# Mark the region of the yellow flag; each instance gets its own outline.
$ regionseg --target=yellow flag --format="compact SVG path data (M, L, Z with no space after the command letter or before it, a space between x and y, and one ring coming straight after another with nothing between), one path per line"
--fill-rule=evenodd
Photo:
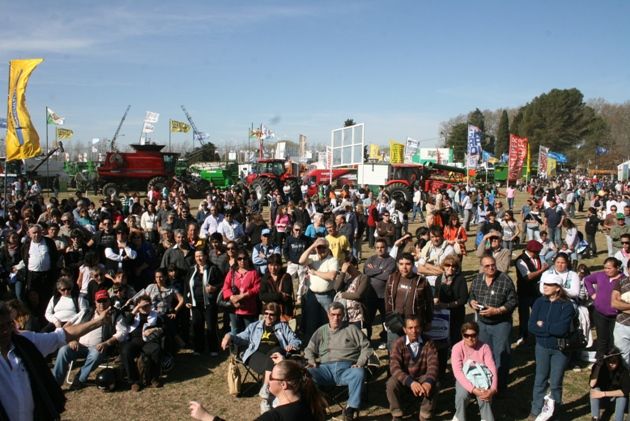
M73 131L69 129L61 128L57 127L56 130L58 140L59 139L68 139L72 137L73 135Z
M557 162L555 159L547 157L547 176L555 176L556 174Z
M6 147L6 161L21 159L27 159L38 155L42 152L39 143L39 137L31 121L30 116L26 107L26 98L25 94L29 78L32 72L44 59L26 59L24 60L11 60L9 70L9 88L7 122Z
M399 143L395 141L390 140L390 163L395 164L404 163L404 151L405 147L404 144Z
M171 126L170 129L171 132L181 132L186 133L190 130L191 126L187 124L182 122L171 120L170 123Z
M369 159L374 160L381 160L380 148L378 144L370 144L369 147Z

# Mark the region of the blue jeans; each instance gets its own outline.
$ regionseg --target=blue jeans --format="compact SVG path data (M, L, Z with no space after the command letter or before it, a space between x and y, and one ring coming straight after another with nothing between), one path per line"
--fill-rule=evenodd
M491 402L483 400L470 393L458 382L456 382L455 406L456 410L454 420L461 421L466 421L466 407L468 403L468 398L474 397L478 402L481 420L488 421L494 421L494 418L492 410Z
M558 227L551 228L553 227L548 227L548 236L551 242L552 241L559 249L561 246L562 241L561 234L561 227L558 226Z
M487 324L479 320L479 340L489 345L492 351L498 375L498 393L505 393L507 390L509 375L510 363L511 341L510 337L512 328L512 323L507 321L494 324Z
M74 361L78 358L85 358L85 362L80 371L79 376L79 381L83 383L87 382L90 373L99 363L105 359L106 355L107 354L98 352L94 346L89 348L79 344L79 347L77 351L73 350L68 344L59 349L53 370L52 369L53 375L58 384L62 385L66 376L70 362Z
M416 215L420 214L420 220L423 221L425 220L424 215L422 211L422 209L420 205L414 203L412 213L412 222L415 222L416 218Z
M349 396L347 403L347 407L356 409L360 409L361 405L361 399L364 383L365 372L363 368L357 367L351 367L353 363L348 361L323 363L315 368L309 368L309 371L316 384L324 386L329 385L347 385Z
M568 361L568 356L562 352L556 349L549 349L536 344L535 349L535 356L536 368L533 392L531 412L532 415L539 415L543 408L545 392L549 384L551 394L551 398L555 401L556 412L562 401L562 385L565 368Z
M602 400L606 403L614 401L615 405L615 421L624 421L624 416L626 408L628 404L628 397L613 397L611 398L604 398L598 399L594 398L590 398L591 416L599 419L600 415L600 406ZM592 390L600 391L599 387Z

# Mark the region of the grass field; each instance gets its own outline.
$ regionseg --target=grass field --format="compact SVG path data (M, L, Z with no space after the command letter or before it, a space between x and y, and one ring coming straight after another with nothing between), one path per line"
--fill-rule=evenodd
M188 352L176 356L176 366L165 379L165 386L160 389L147 388L136 394L124 389L108 393L89 387L79 391L67 393L68 401L63 419L80 421L91 420L188 420L187 402L193 399L201 401L214 414L229 420L252 420L258 415L259 398L253 396L257 390L244 397L235 398L227 394L225 354L215 359L206 355L194 356ZM493 402L494 412L496 420L513 420L526 419L529 413L534 374L533 344L513 349L509 394L506 398ZM564 380L563 405L556 420L590 420L588 376L590 371L583 369L579 372L567 371ZM369 385L367 399L361 412L361 420L390 420L385 392L386 375L383 370L381 376ZM437 400L435 420L451 420L454 412L454 386L451 374L450 378L443 386ZM478 260L472 252L463 261L463 269L470 283L472 275L478 271ZM599 258L583 261L594 270L600 270L604 255L600 253ZM469 420L480 420L474 404L469 407ZM339 407L331 406L331 416L341 420ZM584 214L576 216L574 222L583 230ZM605 242L602 235L598 235L598 248L605 251ZM386 352L378 351L382 364L387 364ZM526 196L522 193L517 196L518 209L524 201ZM363 257L369 256L373 252L364 244ZM518 316L514 311L514 327L518 327ZM468 241L468 250L472 250L474 239ZM418 224L410 226L410 231L414 232ZM521 253L518 249L513 255L514 259ZM514 268L509 273L515 281Z

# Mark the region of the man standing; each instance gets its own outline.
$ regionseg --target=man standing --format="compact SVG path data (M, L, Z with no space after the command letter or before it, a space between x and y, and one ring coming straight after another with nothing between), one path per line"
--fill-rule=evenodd
M415 316L420 320L422 330L426 331L431 322L433 314L433 298L430 286L424 276L413 273L414 257L408 253L404 253L397 259L398 271L391 274L386 285L385 294L385 301L386 319L394 321L394 313L398 315L397 320L401 322L407 317ZM396 326L396 324L389 322L387 328L387 348L391 350L392 344L403 334L402 330L402 326Z
M549 207L545 209L544 214L545 220L545 224L550 240L555 243L557 247L560 247L562 242L562 235L561 230L565 217L565 213L562 209L557 207L556 199L552 197L549 201Z
M622 234L630 234L630 226L626 225L625 220L625 215L622 213L616 213L617 224L611 228L610 232L610 236L612 241L612 247L613 255L617 253L622 248L621 239Z
M518 307L519 323L519 338L516 342L517 346L523 343L528 337L528 323L530 311L535 300L540 296L539 289L539 282L543 272L549 267L547 263L542 263L539 255L542 248L542 244L534 240L530 240L526 246L526 250L517 258L516 263Z
M327 311L328 323L318 328L310 340L304 354L308 363L307 367L315 383L322 386L329 385L347 385L349 396L344 414L345 421L353 420L358 414L361 404L365 373L364 368L373 352L367 339L358 327L344 322L345 312L344 306L338 302L333 302Z
M336 223L332 220L328 220L325 224L326 229L328 233L325 238L326 238L329 247L332 254L337 260L338 264L341 265L344 261L347 254L351 252L350 243L348 239L343 235L338 232Z
M404 322L404 334L394 342L390 355L390 371L391 375L386 384L386 393L393 421L401 421L403 414L401 403L403 397L411 396L421 400L419 420L423 421L430 419L432 414L432 398L437 392L435 388L438 378L439 366L437 349L433 342L429 340L425 342L421 337L422 329L422 324L417 317L407 317Z
M469 304L472 309L477 312L478 323L480 328L479 340L489 345L492 350L498 373L498 391L501 395L507 391L510 363L510 336L512 328L512 313L517 305L517 297L514 284L507 274L498 271L495 258L491 256L483 256L480 261L482 272L477 275L472 284L469 299Z
M443 273L441 265L446 256L456 254L453 246L444 240L443 230L438 227L434 226L430 228L430 240L421 251L420 259L418 261L418 273L427 276L430 283L434 285L437 277Z
M382 220L377 222L376 227L376 234L378 238L383 238L387 243L388 249L392 247L394 243L395 227L390 218L390 212L386 210L387 211L382 212Z
M0 360L0 378L2 382L0 389L0 418L14 421L55 420L60 418L60 414L64 412L66 399L47 365L44 355L49 355L67 343L74 340L106 323L108 315L107 311L87 323L76 325L68 325L49 333L37 333L29 331L18 331L12 317L10 309L4 302L0 302L0 352L2 356Z
M305 285L306 267L299 264L299 259L302 254L310 245L312 240L308 237L304 235L304 229L302 223L294 223L292 228L291 235L287 236L283 248L283 255L287 262L287 273L292 276L293 280L297 282L298 287L297 300L300 301L302 296L306 291Z
M480 258L487 255L493 257L496 262L497 268L500 272L507 273L509 269L511 261L511 251L502 247L502 233L496 230L490 230L482 239L477 248L476 252L476 256ZM480 272L482 272L484 268L480 268Z
M256 269L260 275L264 275L267 271L267 266L269 257L274 254L280 254L280 247L270 244L271 229L265 228L261 232L261 243L255 245L252 251L252 261Z
M235 241L240 244L245 236L245 233L243 229L242 224L237 221L233 218L233 212L234 211L230 210L226 212L224 220L219 224L217 228L217 232L221 234L223 237L224 244L230 241Z
M223 215L218 213L217 207L213 204L210 208L210 213L205 219L201 227L200 234L203 239L208 237L217 231L219 225L223 220Z
M364 273L368 278L370 282L366 293L366 310L365 319L368 339L372 338L372 326L378 309L382 321L385 317L385 290L387 281L389 277L396 269L396 261L387 253L387 244L385 239L378 238L375 243L375 249L376 253L368 258L364 266ZM382 349L385 349L386 333L384 328L381 333Z
M22 258L26 272L26 281L27 291L31 291L38 295L39 304L35 312L42 320L47 305L53 294L56 280L56 267L59 257L55 242L49 238L43 236L43 228L38 223L30 226L28 231L29 237L22 246L21 253Z

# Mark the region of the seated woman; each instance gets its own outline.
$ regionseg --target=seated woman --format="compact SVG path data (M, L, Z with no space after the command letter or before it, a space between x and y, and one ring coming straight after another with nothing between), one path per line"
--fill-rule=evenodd
M273 368L270 378L270 392L279 399L277 406L273 409L257 418L256 421L292 421L296 420L305 421L324 421L326 413L326 403L313 381L308 371L296 362L289 360L285 360L277 363ZM219 417L210 415L206 409L199 403L192 400L189 405L192 418L202 421L224 421Z
M70 277L61 277L57 282L57 288L55 293L49 302L45 312L45 316L48 324L42 331L50 332L57 328L63 327L66 323L76 318L79 313L87 310L88 306L87 300L83 299L74 288L74 283Z
M628 395L630 392L630 376L627 368L624 367L621 362L621 354L619 350L613 347L603 358L599 360L593 365L590 377L590 403L592 420L600 420L600 407L602 403L607 404L614 402L615 406L615 421L623 421L625 412L628 402Z
M494 421L491 405L492 397L496 394L498 381L496 368L490 347L478 340L479 326L475 321L462 324L461 331L463 339L452 347L451 360L453 373L456 379L456 386L455 403L456 411L454 419L465 421L467 400L470 395L475 395L479 406L481 418L486 421Z
M236 335L229 333L223 338L221 346L226 350L232 342L238 346L248 346L243 354L242 359L250 368L260 374L264 374L264 380L259 395L262 399L261 406L261 414L271 409L269 387L270 375L274 365L273 357L275 353L283 354L300 348L301 342L287 324L279 321L281 307L276 303L272 302L265 305L263 311L264 319L250 324L245 330Z

